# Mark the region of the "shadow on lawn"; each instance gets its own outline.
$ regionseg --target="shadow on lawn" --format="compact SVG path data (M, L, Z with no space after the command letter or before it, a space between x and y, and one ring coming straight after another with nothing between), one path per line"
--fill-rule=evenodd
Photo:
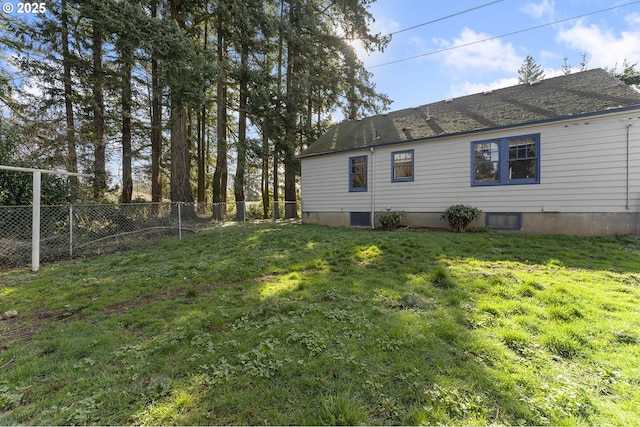
M497 369L503 348L480 337L468 314L477 308L468 290L447 268L443 260L515 261L532 266L558 263L571 268L639 272L637 239L528 238L522 235L427 233L377 233L303 226L246 232L231 237L209 236L206 244L182 246L184 253L170 252L170 260L144 258L146 263L165 274L158 281L158 299L145 295L95 310L90 308L48 326L48 333L35 335L33 347L43 349L40 358L63 361L61 372L75 372L68 382L77 385L71 390L55 384L55 376L34 372L46 389L60 388L67 406L59 404L51 419L31 417L18 422L113 424L439 424L548 424L545 414L526 404L528 389ZM76 326L83 331L72 358L66 358L63 338ZM31 391L8 411L30 404ZM602 250L617 250L615 257L603 256ZM84 397L71 403L66 393ZM21 361L9 366L8 378Z
M366 237L339 247L328 245L325 237L310 236L298 246L296 254L300 260L294 271L257 277L244 287L234 315L226 320L213 314L204 317L196 311L181 320L184 325L217 324L212 340L232 350L207 359L204 371L191 376L162 400L154 403L136 416L136 421L159 423L334 424L344 420L374 424L467 423L480 424L503 423L540 424L546 421L528 408L515 384L508 384L491 369L497 349L477 338L466 316L473 303L464 289L439 264L436 257L425 257L420 248L399 253L386 252L385 245L362 245ZM177 419L153 418L178 404L187 388L195 401L188 406L200 408L199 412ZM254 333L254 338L242 344L236 336ZM278 263L283 253L276 252L266 264ZM255 248L263 242L253 236L248 243ZM272 242L274 236L263 237Z

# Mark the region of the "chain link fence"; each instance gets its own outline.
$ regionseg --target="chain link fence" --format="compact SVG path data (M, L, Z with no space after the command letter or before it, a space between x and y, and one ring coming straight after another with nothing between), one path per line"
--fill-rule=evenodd
M113 205L92 204L80 205L40 206L40 261L48 262L81 257L93 256L145 247L157 239L173 237L181 240L189 235L205 231L214 231L230 225L244 227L270 226L279 218L285 217L286 205L299 217L298 205L280 203L278 211L269 208L265 219L265 210L260 202L212 204L162 203L140 203ZM31 206L0 206L0 270L27 266L31 262L32 250L32 226L33 212Z

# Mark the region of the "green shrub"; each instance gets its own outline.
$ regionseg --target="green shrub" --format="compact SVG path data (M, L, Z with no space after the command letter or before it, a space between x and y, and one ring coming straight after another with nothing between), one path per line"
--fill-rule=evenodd
M459 232L463 232L470 223L480 218L481 210L471 206L460 204L450 206L444 213L441 218L447 221L453 231Z
M27 206L32 203L33 181L33 175L29 173L4 170L0 170L0 206ZM28 161L22 158L18 151L21 140L15 127L0 124L0 165L33 168L42 168L40 162L32 160ZM68 180L59 176L50 174L42 174L41 181L41 205L54 205L65 204L69 202L70 187Z
M377 218L385 230L392 230L398 227L400 223L401 219L405 217L405 211L394 211L388 210L386 211L377 213Z

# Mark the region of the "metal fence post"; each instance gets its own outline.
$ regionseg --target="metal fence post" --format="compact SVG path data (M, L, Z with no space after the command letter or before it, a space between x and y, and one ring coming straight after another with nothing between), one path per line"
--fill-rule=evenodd
M41 173L38 169L33 172L33 185L32 204L33 208L32 213L32 271L36 272L39 270L40 260L40 227L41 183Z
M243 210L243 225L246 232L247 224L247 206L246 201L244 201L242 202Z
M69 206L69 252L70 258L73 258L73 206L71 203Z
M178 202L177 204L178 218L179 239L181 242L182 238L181 219L181 202Z

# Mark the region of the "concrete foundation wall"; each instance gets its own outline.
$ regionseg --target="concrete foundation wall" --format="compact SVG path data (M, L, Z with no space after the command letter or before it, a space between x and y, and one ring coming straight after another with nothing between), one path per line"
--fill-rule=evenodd
M522 217L522 229L513 231L535 234L555 234L591 236L600 235L629 235L640 236L640 212L618 213L588 213L544 212L531 213L523 212ZM302 218L304 223L321 224L335 227L350 226L350 212L303 212ZM448 223L441 219L441 213L419 213L413 212L406 215L401 222L402 226L438 228L449 229ZM471 224L469 228L485 226L484 213L479 220ZM379 226L377 220L375 226Z
M582 235L588 236L595 235L629 235L640 236L640 213L529 213L523 214L523 231L528 233L551 234Z

